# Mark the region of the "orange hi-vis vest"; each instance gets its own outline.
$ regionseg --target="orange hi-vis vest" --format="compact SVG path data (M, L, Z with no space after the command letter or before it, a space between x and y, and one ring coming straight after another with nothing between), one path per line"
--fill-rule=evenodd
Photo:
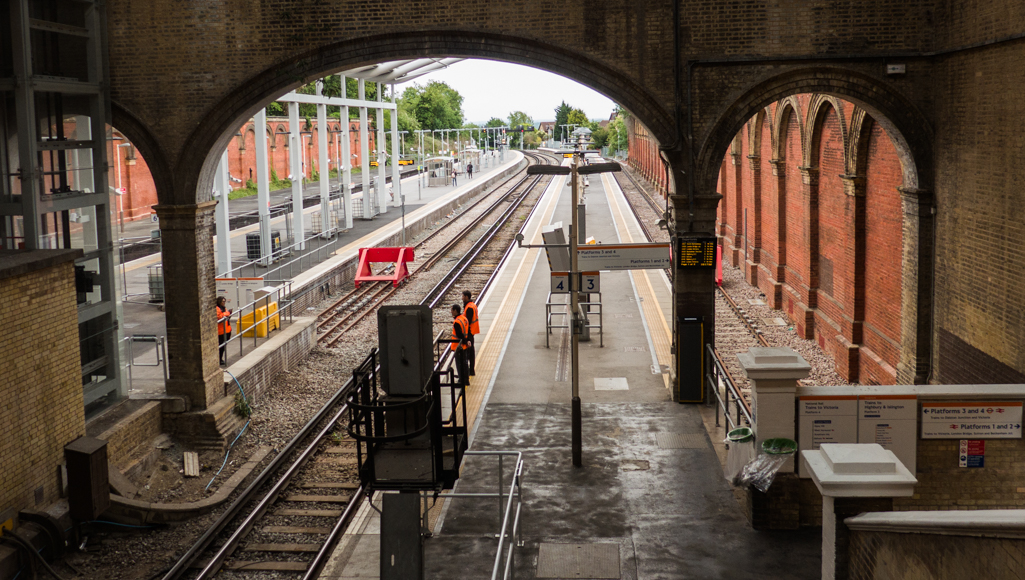
M232 332L232 328L230 324L230 316L226 310L222 310L219 306L215 306L218 320L218 335L221 335Z
M474 335L480 334L478 310L476 305L473 301L469 301L464 308L469 325L470 333Z
M452 336L452 340L457 341L460 339L455 330L457 325L462 330L464 340L469 338L469 324L466 317L460 313L454 320ZM451 342L451 350L456 350L460 345L459 342ZM464 350L468 348L468 343L464 343L460 347Z

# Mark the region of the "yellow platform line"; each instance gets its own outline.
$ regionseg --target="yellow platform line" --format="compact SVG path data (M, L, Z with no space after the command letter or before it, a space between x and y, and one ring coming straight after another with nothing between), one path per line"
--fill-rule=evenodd
M641 306L646 322L646 331L651 339L654 346L656 357L658 364L667 367L671 364L671 333L656 296L647 270L631 270L630 272L641 301ZM625 243L635 243L634 238L625 220L625 210L620 203L626 203L625 197L614 193L612 181L607 174L602 174L602 180L610 208L613 213L621 241ZM662 377L666 388L670 388L670 376L663 372Z
M539 249L531 248L524 251L515 271L513 279L483 340L477 348L476 359L476 374L471 380L471 384L467 391L467 405L468 429L472 431L474 421L484 400L485 395L494 378L500 364L500 357L508 335L511 332L517 308L526 289L531 270L536 262ZM550 222L565 184L565 177L556 177L546 194L548 198L540 216L524 233L524 237L528 244L541 244L543 240L541 234L542 228Z

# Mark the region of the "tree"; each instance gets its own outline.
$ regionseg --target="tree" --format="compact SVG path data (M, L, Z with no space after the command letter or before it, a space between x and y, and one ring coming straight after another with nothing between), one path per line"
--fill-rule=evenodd
M497 132L493 131L487 133L485 139L486 139L490 148L494 148L499 140L500 142L500 136L496 135ZM496 128L505 126L505 122L503 120L493 116L484 126L486 128Z
M443 82L437 81L431 81L425 86L415 84L407 88L402 95L402 99L404 106L417 121L422 128L429 130L458 128L462 126L463 120L462 104L463 98L458 92Z
M554 130L557 137L561 138L563 134L563 129L562 125L568 124L568 118L571 111L574 109L564 101L555 109L555 125Z
M590 122L586 115L582 110L578 109L572 109L567 118L567 124L582 126L589 126Z
M523 144L522 135L519 131L520 125L533 126L533 119L525 113L521 111L514 111L509 114L509 124L510 130L517 143L521 145ZM510 139L510 146L512 143L513 139Z
M592 143L595 149L600 149L606 145L608 141L608 130L599 126L597 128L593 129L591 135Z

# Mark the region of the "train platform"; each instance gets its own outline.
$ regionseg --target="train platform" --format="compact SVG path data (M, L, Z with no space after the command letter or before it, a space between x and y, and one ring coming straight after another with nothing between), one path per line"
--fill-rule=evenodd
M580 390L583 407L583 467L572 466L570 420L571 396L569 334L559 328L546 340L546 305L549 301L550 269L541 249L516 248L504 263L488 295L479 302L482 332L477 338L477 369L467 393L472 451L509 451L523 454L521 541L515 552L515 578L811 578L820 574L820 532L816 529L797 532L760 532L752 529L725 478L697 406L672 403L669 387L671 291L667 277L660 269L601 272L602 331L580 345ZM425 543L426 578L491 578L501 525L497 499L443 498L430 511L431 536ZM603 243L642 242L645 237L614 179L592 176L585 195L587 234ZM365 503L320 577L338 580L379 577L379 514ZM523 229L526 242L540 245L543 225L570 220L570 193L566 177L556 177ZM454 493L496 492L499 467L493 456L467 456ZM506 487L512 462L505 461Z
M313 324L307 313L308 303L316 303L332 275L353 265L359 248L389 243L399 244L404 223L407 239L411 239L484 187L490 187L502 180L523 161L523 154L508 150L501 162L495 157L488 166L475 171L472 180L461 174L455 186L425 187L415 176L402 179L402 188L406 201L404 208L389 204L386 212L367 220L355 219L352 228L328 239L311 237L303 254L265 267L247 263L246 235L260 230L257 224L231 229L231 251L235 277L261 278L269 285L289 284L293 295L310 294L299 306L282 319L282 331L264 339L249 338L233 342L227 350L229 371L236 375L255 364L249 353L258 352L260 357L281 348L298 330L288 331L293 320L305 325ZM122 290L126 342L131 344L124 357L131 359L129 397L139 399L158 397L164 393L165 361L158 354L166 329L162 302L155 299L153 277L162 275L160 268L161 256L160 252L125 263L119 268ZM158 225L147 220L125 223L124 238L137 239L147 237ZM256 196L229 201L231 214L255 211ZM304 208L303 214L307 233L312 231L314 213L320 210L319 205ZM285 230L285 216L272 214L271 230ZM320 198L317 184L311 184L304 192L304 198ZM272 194L272 204L290 199L290 192L285 191ZM238 324L233 321L234 335L238 335Z

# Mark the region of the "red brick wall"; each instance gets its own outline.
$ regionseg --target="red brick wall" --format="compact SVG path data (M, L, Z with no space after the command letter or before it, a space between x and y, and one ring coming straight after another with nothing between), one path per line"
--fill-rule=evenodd
M899 190L903 176L896 150L883 129L866 115L858 135L847 135L856 118L865 114L851 103L798 94L792 99L770 105L759 123L757 117L743 128L723 159L718 182L723 198L717 214L727 262L744 269L745 278L764 292L771 307L782 309L802 337L816 340L835 360L838 372L848 380L877 384L894 384L900 352L901 334L901 263L903 215ZM785 121L777 113L780 107L788 107ZM745 209L747 213L746 241L744 227ZM757 159L749 159L754 146Z
M664 196L667 190L667 185L665 171L658 153L659 143L651 133L642 124L632 117L628 117L628 158L631 167L637 171L646 179L655 185L658 192Z
M865 172L866 236L865 253L864 338L860 380L864 383L890 384L896 381L896 363L899 359L901 332L901 258L899 250L902 245L902 208L898 188L902 182L902 168L891 140L879 124L872 123L869 135L867 168ZM882 364L873 364L864 358L878 358Z

